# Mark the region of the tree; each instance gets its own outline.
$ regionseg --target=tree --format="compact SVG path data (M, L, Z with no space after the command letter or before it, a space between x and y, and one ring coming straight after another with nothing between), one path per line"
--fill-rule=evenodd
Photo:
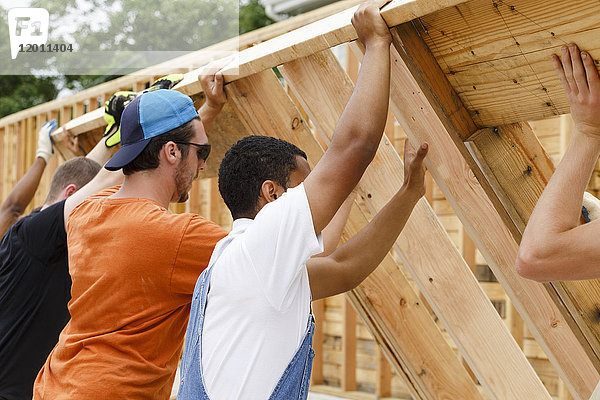
M81 90L162 61L152 59L154 53L144 53L148 58L134 62L131 52L162 51L193 51L274 22L266 14L258 0L251 0L238 6L237 0L180 0L167 2L159 0L33 0L31 6L46 8L51 16L51 35L48 43L70 43L75 46L75 53L48 59L45 65L36 64L31 58L21 54L12 62L13 68L23 74L18 76L0 75L0 117L53 99L62 88ZM8 37L6 10L0 7L0 37ZM7 41L0 41L0 58L10 61L10 51ZM104 63L104 68L91 68ZM73 14L79 15L73 23ZM236 15L239 6L239 21ZM82 65L90 68L80 69ZM109 10L104 13L97 10ZM125 66L122 70L114 69Z

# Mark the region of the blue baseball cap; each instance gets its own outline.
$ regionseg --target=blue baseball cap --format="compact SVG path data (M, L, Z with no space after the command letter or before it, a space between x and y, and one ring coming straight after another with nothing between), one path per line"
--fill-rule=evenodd
M129 103L124 109L120 124L121 148L108 162L105 166L106 169L113 171L120 169L135 159L144 149L152 138L172 130L199 116L190 97L174 90L161 89L142 94Z

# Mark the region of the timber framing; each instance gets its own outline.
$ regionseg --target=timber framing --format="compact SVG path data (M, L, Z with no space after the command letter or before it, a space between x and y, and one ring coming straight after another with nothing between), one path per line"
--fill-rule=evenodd
M429 142L428 169L519 313L574 399L588 399L600 377L599 281L537 283L520 278L515 272L514 263L521 235L536 202L555 168L526 121L568 113L568 105L548 57L562 46L575 41L597 59L600 55L600 2L585 0L394 0L381 11L393 35L391 109L412 143ZM383 355L406 382L413 397L420 399L479 399L484 397L461 361L463 357L490 399L544 399L550 396L518 345L510 334L472 273L474 249L467 263L451 241L425 198L418 203L395 247L404 267L400 268L390 253L376 271L346 297L380 345L379 361ZM203 177L212 179L227 147L248 134L272 135L295 143L306 152L312 167L321 157L354 86L329 49L357 39L350 20L359 0L346 0L310 14L218 44L204 50L241 50L238 61L223 68L229 102L208 134L214 150L211 165ZM197 78L201 66L210 60L207 52L200 51L49 103L0 119L0 161L5 177L0 189L3 198L32 161L35 153L35 131L44 121L60 116L62 128L52 134L58 150L66 160L74 155L67 144L71 135L77 136L81 147L88 150L98 141L104 128L102 102L119 89L143 90L158 75L185 71L185 79L175 88L191 96L198 106L203 98ZM344 234L346 238L358 232L403 183L402 160L385 136L374 160L356 189L361 199L355 203ZM344 387L355 389L352 324L355 312L345 305L347 341L344 345ZM420 297L424 296L458 348L461 358L457 358ZM217 199L204 199L197 184L187 210L198 211L202 201L217 205ZM277 66L290 90L289 96L274 73ZM323 370L316 370L315 383L323 382ZM352 48L360 58L361 45L353 42ZM322 302L315 308L317 313L324 313ZM201 187L215 187L214 179Z

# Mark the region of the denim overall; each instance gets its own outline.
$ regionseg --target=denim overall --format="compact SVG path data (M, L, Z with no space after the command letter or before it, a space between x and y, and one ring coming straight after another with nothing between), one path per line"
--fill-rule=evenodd
M212 258L210 265L199 277L194 292L190 319L187 332L184 357L181 363L181 376L180 385L177 400L210 400L205 388L202 371L202 351L201 347L203 326L211 274L213 265L219 257ZM298 400L307 398L314 354L312 347L312 340L315 328L313 314L309 315L305 336L295 354L283 373L275 388L271 394L269 400ZM220 255L233 238L228 237L222 241L214 253Z

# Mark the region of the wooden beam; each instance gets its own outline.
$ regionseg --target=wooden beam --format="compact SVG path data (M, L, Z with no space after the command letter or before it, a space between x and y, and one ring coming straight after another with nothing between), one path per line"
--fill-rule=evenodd
M481 288L471 271L439 222L435 214L425 200L420 200L395 245L404 264L466 359L489 394L494 398L549 398L549 395ZM352 83L329 50L284 65L281 69L283 75L297 95L317 128L331 139L335 125L353 91ZM403 184L402 161L388 139L384 137L377 154L356 188L373 214L380 210ZM485 339L490 337L494 337L493 342Z
M376 271L348 296L369 328L400 376L404 377L413 396L418 399L452 398L479 399L481 396L443 337L408 281L398 268L389 254ZM230 103L248 131L274 136L290 141L304 150L312 166L324 154L303 121L299 121L299 114L272 71L268 70L235 82L227 86ZM353 207L346 229L347 234L355 235L368 221L359 208Z
M226 82L230 82L277 66L282 64L356 39L357 35L351 23L351 18L358 6L355 6L307 25L302 26L295 30L281 35L240 52L239 57L222 70ZM381 12L388 26L393 26L428 14L446 7L453 7L468 0L438 0L434 2L427 0L394 0L384 7ZM188 94L197 93L201 90L197 78L200 68L185 74L185 80L178 85L176 89Z
M452 8L444 9L421 18L417 25L420 33L475 121L480 126L493 126L528 120L547 118L568 112L569 108L560 83L550 61L550 54L560 52L560 47L572 42L579 43L595 57L600 57L600 4L592 0L574 0L565 2L560 0L514 0L509 2L502 0L475 0Z
M324 383L323 367L324 343L323 321L325 318L325 303L324 299L312 301L312 309L315 319L315 330L313 338L313 344L312 346L315 352L315 355L313 359L313 367L311 375L311 385L320 385Z
M345 391L356 391L356 385L356 313L348 299L344 299L342 312L343 316L342 354L342 369L341 388Z
M377 396L380 398L387 397L391 397L391 379L392 375L391 370L389 363L385 357L380 347L376 347L376 387L375 391Z
M104 97L104 102L115 92L124 87L132 87L138 82L145 82L155 75L163 75L175 72L172 70L185 66L186 68L193 67L194 70L212 60L218 52L242 50L257 43L263 42L324 18L352 7L363 0L343 0L318 9L244 34L239 36L197 51L104 83L82 91L65 98L41 104L0 119L0 125L6 125L18 121L31 115L43 113L82 101L92 96ZM197 78L197 71L193 79Z
M412 25L407 24L393 29L394 47L392 69L392 102L396 116L413 142L427 141L432 145L425 163L440 188L490 266L534 336L573 394L579 399L587 399L599 377L583 348L570 329L566 320L541 284L520 278L513 267L518 246L496 209L495 204L502 204L497 197L494 205L488 195L494 197L494 192L464 144L459 129L469 123L453 124L441 103L449 95L437 93L450 87L431 53ZM489 192L475 180L474 173L480 178L480 182L487 183ZM510 223L510 218L505 211L504 216ZM453 100L452 107L458 106Z

